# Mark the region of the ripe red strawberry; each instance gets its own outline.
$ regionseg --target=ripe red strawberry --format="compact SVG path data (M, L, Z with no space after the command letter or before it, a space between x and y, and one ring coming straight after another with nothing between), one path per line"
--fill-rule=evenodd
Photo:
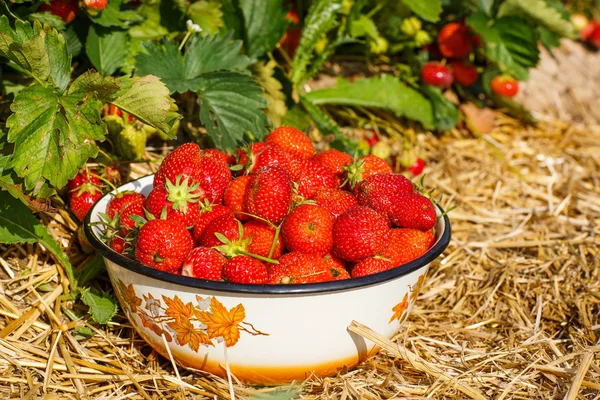
M309 204L302 204L292 210L284 220L281 231L286 248L290 251L322 255L329 253L332 247L332 219L329 211L326 209L317 205Z
M71 210L76 217L81 221L83 221L87 213L94 203L102 197L102 193L98 187L90 183L85 183L74 191L69 193L69 202Z
M289 252L279 258L279 264L274 265L270 265L268 269L269 277L268 283L275 284L299 284L323 282L337 280L341 273L335 268L331 268L331 265L327 264L323 261L323 257L315 254L306 254L299 252Z
M174 183L181 174L183 180L189 176L188 184L191 185L198 181L200 173L199 168L201 149L196 143L186 143L175 150L165 157L154 177L154 186L164 185L167 179Z
M48 12L59 17L67 24L71 22L75 17L78 10L78 0L51 0L49 4L43 3L39 6L38 11L41 12Z
M417 229L423 231L429 230L433 228L436 222L437 217L435 207L430 199L418 193L405 193L398 201L394 202L388 215L395 226L406 228Z
M198 183L188 188L187 178L182 181L179 177L177 182L173 183L168 179L165 186L155 186L146 199L145 206L148 211L156 218L161 218L165 211L165 219L174 220L180 222L186 227L190 227L194 226L200 217L200 209L198 201L200 195L197 193L192 193L198 188Z
M354 266L351 273L352 278L356 278L365 276L385 271L394 267L394 266L390 261L383 259L375 257L370 257L361 261Z
M499 96L512 98L518 93L519 87L519 83L513 77L502 75L500 75L493 78L491 82L491 87L493 92Z
M477 81L478 77L478 73L476 69L472 65L462 61L456 61L450 62L450 66L453 73L454 78L457 83L463 86L468 87L472 85Z
M200 245L206 247L220 246L224 243L214 234L219 233L226 237L231 242L237 241L240 237L239 227L237 219L230 213L217 217L208 223L200 239Z
M140 229L135 250L136 258L145 265L157 269L169 272L178 272L184 260L193 247L193 240L191 235L183 225L178 222L167 220L157 220L149 221Z
M288 55L292 58L294 57L296 49L299 43L302 32L302 28L298 26L299 22L299 18L294 8L292 8L285 17L293 22L280 40L279 43L282 48L284 48Z
M275 164L264 168L256 172L250 181L245 195L244 204L249 213L277 224L282 221L287 214L292 203L292 197L293 193L291 180L288 173L283 169Z
M274 130L266 137L265 142L272 146L278 147L285 152L295 158L302 159L308 159L315 155L315 149L309 137L303 132L295 128L286 126L282 126Z
M358 205L369 207L381 214L387 221L391 222L392 215L395 208L398 203L405 200L406 193L412 194L414 189L410 180L401 174L393 173L387 173L369 176L358 185L357 195Z
M113 236L109 241L108 245L111 249L120 254L126 255L129 251L131 246L129 242L126 241L122 238L118 236Z
M99 11L101 11L105 9L107 4L107 0L84 0L83 2L85 7L90 10Z
M268 280L268 274L267 269L263 263L256 259L245 255L235 256L226 262L223 268L223 273L226 280L233 283L258 284L266 284Z
M231 164L235 163L235 156L231 155L229 155L219 150L215 149L205 149L203 150L202 151L202 155L208 157L221 161L228 165Z
M130 216L138 216L144 218L145 216L144 207L144 203L138 202L133 202L123 207L121 212L119 220L119 234L124 237L128 235L134 229L136 225L135 221Z
M324 188L318 190L312 198L316 203L318 205L328 210L332 216L334 218L358 204L357 200L351 193L344 190L333 188Z
M252 178L248 175L244 175L234 179L227 187L224 194L223 204L234 212L237 218L242 221L248 220L249 216L242 214L248 212L244 205L245 194L249 183Z
M252 156L251 164L247 168L247 173L250 174L261 169L262 168L271 165L278 165L290 173L290 156L285 152L277 147L268 146L258 153Z
M200 200L208 199L211 204L218 204L223 202L223 194L227 186L232 180L232 175L228 165L211 157L204 156L199 158L198 167L198 175L197 182L199 186L198 191Z
M323 258L323 262L332 273L333 279L331 280L340 280L349 279L350 275L346 269L346 266L344 261L330 254L328 254Z
M422 231L414 229L402 228L391 229L388 243L378 254L378 256L389 260L394 267L397 267L413 260L425 254L431 247L434 244L435 236L432 230Z
M198 219L193 229L193 236L196 241L200 241L207 225L213 220L219 217L224 215L231 214L232 210L226 206L220 205L207 205L205 204L200 206L200 214Z
M341 176L344 172L343 168L353 162L353 157L348 154L335 149L331 149L318 154L313 157L312 160L326 167L336 176Z
M298 184L297 195L305 199L311 199L319 189L326 188L334 188L338 186L338 182L332 172L326 167L310 160L302 160L298 163L299 171L298 178L294 180Z
M463 58L468 57L472 50L472 42L466 25L458 23L447 23L439 32L437 41L439 49L442 55L449 58Z
M118 193L112 198L108 204L106 209L106 213L111 220L116 215L121 213L124 208L130 204L135 202L144 203L145 199L144 195L140 193L133 191L124 191Z
M344 167L346 177L351 188L355 188L357 184L372 175L384 173L391 173L392 171L391 167L387 164L385 160L379 157L372 155L367 155L362 157L361 157L356 161Z
M243 229L244 231L243 238L250 238L251 241L246 250L250 253L264 257L268 257L275 238L275 229L262 221L252 220L244 224ZM283 253L285 249L281 234L278 236L270 259L278 259Z
M223 279L223 267L227 259L220 253L214 249L206 247L196 247L188 254L183 263L182 268L182 275L206 280L219 281Z
M425 166L425 161L421 158L417 158L413 164L409 167L408 166L408 170L413 176L417 176L421 174Z
M74 178L68 181L67 186L69 192L73 192L84 184L89 183L99 187L102 185L102 182L97 171L93 169L87 171L84 169L80 169Z
M453 82L454 78L450 69L438 62L429 62L424 65L421 71L421 78L423 83L440 88L441 89L445 89L451 86Z
M236 164L241 166L245 168L249 163L248 159L248 155L252 156L257 154L264 150L269 145L264 142L255 142L250 144L246 147L240 148L236 150L237 162Z
M332 235L333 233L333 253L337 256L348 261L357 261L374 255L386 245L389 234L389 228L386 219L375 211L366 207L358 206L350 209L336 218L333 224Z

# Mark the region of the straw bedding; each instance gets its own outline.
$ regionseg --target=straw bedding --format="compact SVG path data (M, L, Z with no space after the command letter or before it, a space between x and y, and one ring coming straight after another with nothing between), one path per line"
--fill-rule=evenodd
M457 130L439 139L430 134L417 134L418 152L430 160L425 184L442 196L442 204L459 206L451 214L453 237L450 247L432 267L413 311L392 342L356 321L350 328L382 346L380 353L355 369L324 380L316 377L281 388L253 388L207 375L173 368L171 361L156 355L133 331L121 313L108 327L93 326L86 316L72 323L65 315L69 308L84 314L85 310L60 297L65 287L62 271L39 246L0 246L0 398L25 399L89 398L94 399L230 399L232 389L236 398L373 399L600 399L600 128L576 130L559 123L547 123L538 128L524 127L512 119L500 117L492 133L478 138L464 137ZM55 235L68 247L74 263L81 265L87 257L74 241L75 226L65 211L42 215ZM90 326L96 333L90 340L82 340L70 329L76 325ZM132 176L146 173L149 165L132 165ZM107 278L102 278L95 285L108 288Z

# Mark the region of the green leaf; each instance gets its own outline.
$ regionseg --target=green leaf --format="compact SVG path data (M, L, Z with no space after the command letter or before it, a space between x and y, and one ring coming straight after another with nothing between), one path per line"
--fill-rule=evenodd
M482 11L487 15L490 16L494 5L494 0L474 0L474 2L478 9Z
M436 129L442 131L447 131L455 127L458 123L458 110L456 106L445 97L440 89L429 85L422 85L420 89L429 99L432 105L434 121Z
M430 22L435 22L439 21L440 15L442 11L442 7L441 0L401 0L410 10L423 19Z
M75 79L69 88L67 93L72 94L79 93L83 96L83 93L93 93L101 102L106 102L122 89L121 83L117 78L104 76L100 73L90 70L81 75Z
M181 116L172 110L175 110L174 101L169 96L169 89L162 83L158 77L151 75L147 75L142 77L126 78L121 78L120 81L123 85L124 89L114 95L109 101L124 111L133 115L142 122L152 126L164 132L169 132L175 123Z
M65 37L68 52L72 57L76 57L80 54L82 49L84 45L79 36L75 27L71 24L63 34Z
M380 36L376 25L374 21L369 17L365 15L360 15L357 19L350 21L350 28L349 32L351 37L356 38L365 36L375 40Z
M553 48L557 48L561 45L559 37L541 25L537 27L538 36L540 41L548 51L552 51Z
M240 0L239 5L243 14L245 23L245 39L247 54L252 58L259 58L274 48L282 37L290 21L286 17L287 11L283 4L283 0Z
M539 53L535 39L531 42L533 33L532 28L523 21L509 20L515 22L514 32L511 32L512 26L505 22L500 22L498 26L494 25L490 26L487 17L481 12L477 12L466 19L467 23L481 38L485 46L485 56L493 63L504 73L508 73L517 79L523 81L528 79L528 74L527 67L531 66L533 60L537 60ZM519 34L525 35L519 38ZM523 61L525 65L521 64Z
M70 282L71 289L74 290L78 287L73 268L58 242L51 236L45 227L31 212L21 201L15 198L5 191L0 191L0 242L8 244L21 243L33 243L37 242L42 245L54 258L58 262L63 266Z
M27 15L27 19L30 21L38 20L42 24L46 24L55 29L61 31L65 29L65 24L63 20L59 17L48 12L38 12Z
M88 158L97 154L98 149L93 140L104 140L105 128L99 124L101 102L92 100L85 101L78 93L70 95L61 96L48 87L33 85L18 93L11 107L13 113L7 120L9 142L15 143L12 167L17 174L24 179L25 187L30 191L43 180L47 180L56 187L62 187L75 175L78 169Z
M91 20L96 24L106 27L128 28L134 24L143 21L143 17L134 10L123 9L123 0L111 0L107 2L106 8L94 16L90 16Z
M506 0L499 7L497 17L516 16L523 17L531 21L534 26L542 26L560 37L576 38L577 34L571 22L562 16L561 12L547 4L545 0Z
M111 320L116 314L118 310L116 298L108 293L104 292L99 294L87 288L81 288L81 298L84 304L86 304L89 308L89 313L94 321L100 324L105 324Z
M223 21L224 25L222 29L222 33L224 32L231 33L234 39L243 39L244 35L243 20L243 16L241 11L239 8L239 1L235 0L221 0L221 9L223 13Z
M404 116L410 119L418 121L426 128L430 129L434 127L434 122L431 104L426 98L417 91L405 85L396 78L389 75L384 75L380 77L359 79L352 83L341 79L335 87L313 90L303 96L317 105L324 104L334 104L388 109L398 116Z
M261 110L267 106L266 102L262 97L262 91L249 76L236 72L213 72L202 76L197 93L200 105L200 118L212 139L218 147L233 149L243 142L249 136L243 136L250 133L253 138L260 141L266 132L267 119Z
M511 99L506 97L498 96L491 94L491 98L493 102L507 114L524 122L531 125L536 125L536 120L530 112L521 104Z
M287 113L283 116L281 121L281 125L290 126L298 129L304 131L308 130L312 124L312 120L310 116L300 105L297 104L292 107L288 109Z
M153 74L159 77L166 86L170 89L171 93L176 92L183 93L189 90L194 90L197 84L193 79L189 81L186 79L183 59L176 43L172 41L168 40L161 44L149 42L142 44L142 50L135 56L135 62L139 75Z
M203 34L216 35L223 26L223 13L221 10L221 5L218 1L206 0L200 0L191 4L188 9L188 14L193 22L201 27Z
M342 0L316 0L311 6L306 18L301 38L292 63L292 67L290 75L292 83L296 86L301 86L306 78L306 70L313 57L313 51L317 42L321 39L322 35L332 29L336 23L337 14L342 6Z
M94 279L99 275L106 271L104 260L102 256L98 254L96 254L86 262L81 272L78 277L79 285L83 286Z
M78 325L80 326L76 326L73 330L76 334L81 336L86 339L88 339L92 338L95 334L95 332L90 328L86 326Z
M86 46L87 55L93 66L99 71L106 75L111 75L119 68L123 65L128 55L128 49L129 43L127 31L121 31L113 29L108 29L91 25L87 39Z

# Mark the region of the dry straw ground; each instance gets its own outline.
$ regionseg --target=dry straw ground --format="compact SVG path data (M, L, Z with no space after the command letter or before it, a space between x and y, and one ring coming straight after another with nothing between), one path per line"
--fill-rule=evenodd
M476 138L450 134L440 139L428 134L418 135L418 147L430 163L426 172L428 185L444 195L442 203L459 206L451 215L453 239L448 251L430 268L429 277L412 313L392 342L357 324L350 328L377 342L382 348L380 354L351 371L342 371L335 377L323 379L312 377L285 388L252 388L234 382L235 398L261 398L348 399L354 398L375 399L471 398L480 399L600 399L600 128L576 130L557 123L525 128L512 119L499 118L495 129L488 135ZM87 317L72 323L64 314L73 304L60 298L64 287L63 272L39 246L0 247L0 399L72 398L107 399L167 399L171 398L230 399L230 384L221 378L179 370L181 381L169 360L156 356L134 332L120 313L109 327L90 326ZM56 215L42 215L55 235L67 245L75 263L80 264L86 259L73 240L74 224L63 211ZM70 329L75 325L88 325L97 333L91 340L78 340ZM143 173L145 165L134 166L133 175Z

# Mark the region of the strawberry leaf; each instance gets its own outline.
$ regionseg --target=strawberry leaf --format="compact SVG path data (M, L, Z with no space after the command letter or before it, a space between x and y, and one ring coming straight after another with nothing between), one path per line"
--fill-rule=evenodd
M89 308L89 313L94 321L100 324L105 324L111 320L116 314L118 310L116 299L111 294L104 292L98 293L88 288L81 288L81 299Z
M221 5L219 1L205 0L200 0L191 4L188 9L188 14L193 22L201 27L204 33L215 36L223 25L223 13L221 10Z
M110 27L127 28L136 23L142 22L144 18L132 9L122 9L123 0L111 0L107 2L106 8L96 15L94 16L90 16L91 20L96 24L106 27Z
M84 97L79 93L62 96L56 93L52 88L35 84L20 92L16 97L11 107L13 114L7 119L8 133L8 141L15 144L11 167L24 180L25 186L30 191L42 180L48 180L53 186L62 187L75 175L78 169L88 158L96 155L98 150L93 140L104 140L105 127L100 124L100 112L101 102L94 100L85 101Z
M238 72L223 72L204 74L200 80L197 92L200 104L200 118L212 139L218 147L231 149L235 148L245 140L253 141L262 139L266 132L267 119L262 110L268 105L262 97L263 92L250 77Z
M316 105L329 104L370 107L387 109L393 112L398 116L403 116L409 119L421 122L423 126L429 129L434 128L434 120L431 103L419 92L405 85L398 79L389 75L384 75L380 77L359 79L351 83L340 79L335 87L313 90L303 96Z
M445 97L440 89L429 85L421 85L421 92L427 96L431 102L435 126L439 131L447 131L458 125L458 110L456 106Z
M121 67L127 58L128 54L129 41L127 32L113 29L108 29L91 25L86 44L86 52L93 66L99 71L106 75L112 75L117 69Z
M532 22L534 26L543 26L551 32L560 37L565 37L575 39L577 35L573 25L568 18L564 18L560 11L552 7L545 0L507 0L502 2L498 10L497 17L515 16L524 17Z
M283 4L283 0L241 0L239 4L244 17L245 29L245 39L247 54L252 58L259 58L274 48L282 37L290 21L286 17L287 11Z
M0 191L0 242L5 244L24 243L33 243L37 242L43 246L53 257L58 262L62 265L69 280L71 289L76 290L77 284L73 268L68 258L57 241L52 237L46 228L31 212L21 201L13 197L7 191Z
M440 15L442 11L442 4L441 0L401 0L410 10L423 19L430 22L435 22L439 21Z

